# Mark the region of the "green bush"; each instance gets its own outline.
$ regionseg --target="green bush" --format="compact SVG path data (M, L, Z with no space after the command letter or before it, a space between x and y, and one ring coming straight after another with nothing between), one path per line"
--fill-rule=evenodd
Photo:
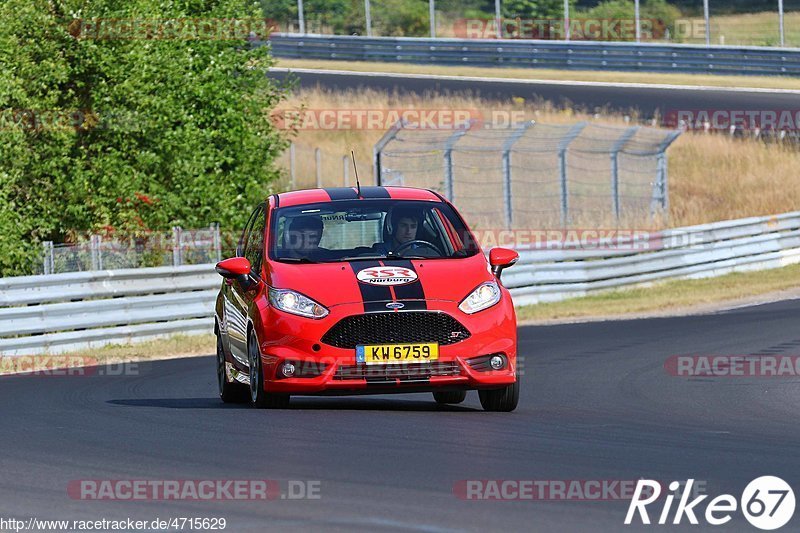
M643 21L643 38L647 38L648 29L657 40L663 38L666 28L674 35L675 21L681 17L681 12L678 8L664 0L643 0L640 7L640 16ZM635 16L635 6L633 0L607 0L576 16L589 19L633 21ZM629 38L621 40L634 40L635 30L624 34Z
M91 30L74 19L263 18L258 5L235 0L58 0L4 0L0 7L0 230L0 276L29 273L38 256L41 239L62 242L77 234L102 228L141 234L178 225L188 228L203 227L217 220L226 229L242 227L252 207L269 192L278 172L273 162L286 140L267 118L270 111L285 93L264 75L272 63L267 47L251 48L245 40L197 39L188 34L166 39L90 39Z
M373 24L379 35L398 36L430 36L430 28L429 9L427 0L380 0L380 2L374 2L372 8Z

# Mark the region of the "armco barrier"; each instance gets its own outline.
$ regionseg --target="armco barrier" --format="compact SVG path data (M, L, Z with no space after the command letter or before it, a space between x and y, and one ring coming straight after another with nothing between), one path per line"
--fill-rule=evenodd
M689 45L672 45L668 44L572 41L439 39L403 37L376 37L309 35L276 33L271 35L269 42L274 56L280 58L317 59L353 61L396 62L450 65L495 66L595 70L733 74L742 75L780 75L795 76L800 74L800 49L788 48Z
M208 333L212 332L214 297L221 283L211 264L33 276L0 279L0 355L7 356L65 352L104 344L143 340L178 333ZM510 290L518 306L585 295L598 291L670 279L708 277L732 272L773 268L800 262L800 211L769 217L757 217L669 230L653 234L645 251L637 251L620 239L601 249L563 249L560 243L552 243L562 249L530 249L520 249L520 263L503 273L503 282Z
M66 352L113 343L134 342L177 333L189 334L213 332L214 297L222 281L211 264L201 265L83 272L0 279L0 355L8 356Z

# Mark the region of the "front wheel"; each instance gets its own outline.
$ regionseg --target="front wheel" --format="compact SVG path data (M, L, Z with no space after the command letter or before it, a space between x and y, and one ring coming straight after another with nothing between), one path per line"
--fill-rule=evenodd
M289 395L283 394L273 394L267 393L264 389L264 385L263 370L258 343L254 333L251 333L248 339L248 350L250 386L250 396L251 404L257 408L266 408L275 409L288 407L289 403Z
M502 412L511 412L517 407L519 396L519 377L513 384L500 389L486 390L479 390L479 398L481 404L485 411Z
M226 403L243 403L249 400L248 387L238 383L228 381L226 370L226 361L223 348L221 336L217 334L216 347L217 369L218 387L220 399Z
M440 392L433 392L433 396L435 400L438 404L458 404L464 401L466 397L467 391L442 391Z

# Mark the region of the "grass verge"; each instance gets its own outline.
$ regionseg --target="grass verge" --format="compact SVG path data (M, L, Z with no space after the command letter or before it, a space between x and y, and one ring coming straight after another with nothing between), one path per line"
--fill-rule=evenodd
M585 319L626 318L706 312L742 305L754 304L789 297L800 297L800 265L791 265L785 267L755 272L735 273L708 279L670 281L651 286L618 290L556 302L521 307L517 311L519 322L578 321Z
M363 72L388 72L393 73L525 79L540 81L577 81L611 83L663 84L685 86L704 86L726 88L737 87L748 88L800 90L800 78L763 76L743 76L631 72L566 70L526 68L444 66L440 65L396 63L322 60L278 59L276 66L286 68L301 68Z

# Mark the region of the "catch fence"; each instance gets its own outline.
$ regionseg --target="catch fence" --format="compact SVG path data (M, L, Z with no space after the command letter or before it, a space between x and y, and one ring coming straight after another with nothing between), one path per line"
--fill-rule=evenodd
M501 129L470 127L454 130L413 129L397 123L374 147L374 175L379 176L379 184L421 187L435 190L456 203L472 227L522 229L635 223L666 216L668 208L668 171L666 150L680 134L680 130L668 130L638 126L623 127L583 122L561 125L536 123L532 121Z

